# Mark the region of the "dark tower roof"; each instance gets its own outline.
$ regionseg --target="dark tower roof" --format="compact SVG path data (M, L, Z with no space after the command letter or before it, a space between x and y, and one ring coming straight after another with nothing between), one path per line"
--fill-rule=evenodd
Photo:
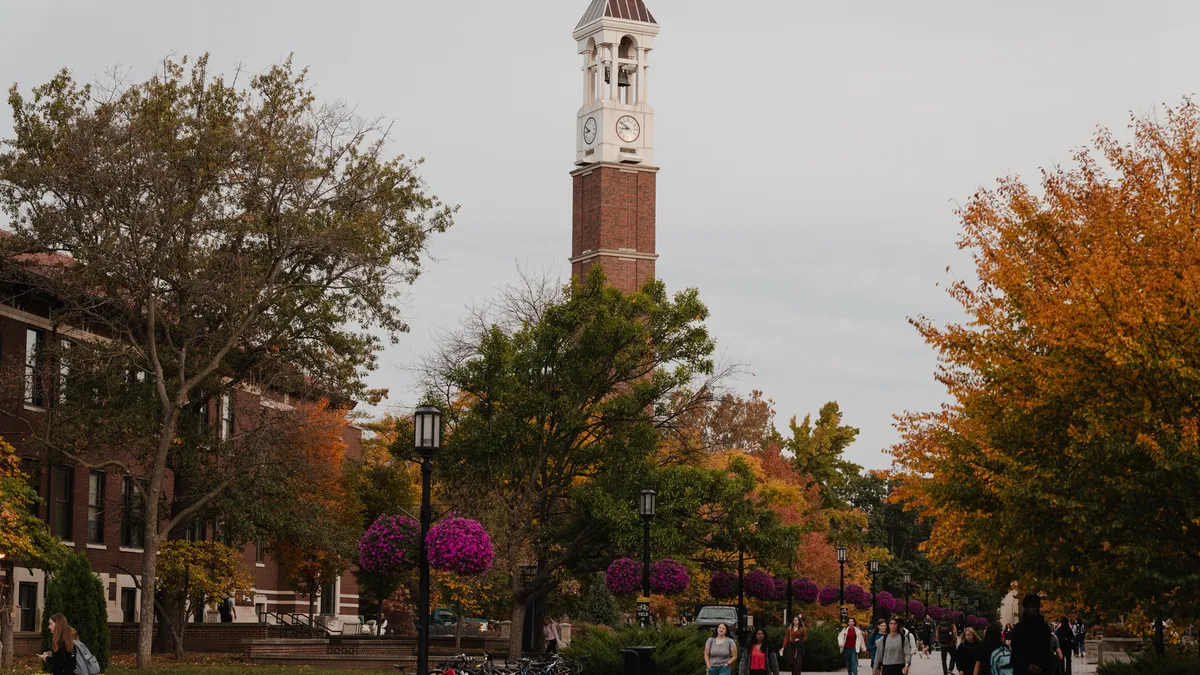
M606 17L655 24L657 23L642 0L593 0L588 8L576 28L577 29Z

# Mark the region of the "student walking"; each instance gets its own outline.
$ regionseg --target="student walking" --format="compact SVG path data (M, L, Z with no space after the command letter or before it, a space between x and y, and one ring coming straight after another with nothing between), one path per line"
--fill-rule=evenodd
M918 631L921 644L921 654L922 658L930 658L934 632L932 618L927 614Z
M944 619L937 625L937 639L941 653L941 660L943 675L949 675L955 668L954 651L958 641L958 630L954 623L948 619Z
M982 643L974 628L965 628L963 642L955 650L955 661L957 668L962 675L974 675L978 663L981 657Z
M1002 630L999 624L993 622L988 625L981 646L977 663L973 673L967 675L1002 675L992 673L991 663L993 655L998 651L1007 648L1004 644Z
M558 650L558 646L561 638L558 624L550 616L544 618L543 634L546 646L546 653L551 654L556 654Z
M62 614L55 614L50 618L51 638L51 651L45 652L39 655L40 659L49 666L52 675L74 675L77 663L72 629L67 620Z
M911 666L912 650L907 642L913 639L910 633L901 631L899 620L894 617L889 620L887 633L877 641L875 653L872 662L873 674L878 675L908 675Z
M883 636L887 634L887 624L883 619L879 619L869 635L867 645L868 659L873 663L876 649L879 641Z
M746 656L742 661L740 669L740 675L779 675L780 673L776 652L772 647L763 628L757 628L754 633L749 644L746 648Z
M704 651L704 656L708 675L731 675L731 665L737 661L738 653L736 642L728 636L728 626L724 624L718 624L715 631L715 635L707 640Z
M784 639L783 665L794 675L800 675L802 671L802 665L804 650L804 644L807 639L807 630L803 620L803 615L794 616L785 634Z
M1068 618L1064 616L1060 618L1057 628L1055 632L1059 642L1061 655L1059 665L1060 672L1064 675L1072 675L1072 657L1076 649L1076 639Z
M848 675L857 675L859 654L866 651L867 636L857 627L857 621L853 618L849 618L849 625L840 632L838 638L839 647L842 651L845 661Z
M1055 656L1052 650L1052 641L1056 641L1055 636L1041 614L1039 596L1030 593L1023 600L1020 620L1010 633L1011 651L1011 662L1014 675L1055 675L1056 665Z

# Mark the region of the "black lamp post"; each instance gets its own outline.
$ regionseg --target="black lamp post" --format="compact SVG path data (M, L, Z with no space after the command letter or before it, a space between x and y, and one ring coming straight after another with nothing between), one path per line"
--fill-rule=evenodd
M420 512L421 536L419 542L419 597L418 601L419 627L417 655L417 674L428 675L428 648L430 613L430 573L425 540L430 527L432 514L431 501L432 456L441 445L442 425L442 412L437 407L430 405L422 405L417 408L414 414L414 448L421 455L422 491L422 504Z
M937 599L937 605L940 607L942 603L943 586L938 585L936 589Z
M954 603L956 595L954 591L950 591L948 598L949 600L951 614L954 610ZM953 617L951 617L951 622L958 623L953 621Z
M793 580L792 576L793 572L795 547L793 546L789 552L789 559L788 574L786 594L786 623L789 627L792 621L793 611L793 593L792 586Z
M643 521L644 529L642 586L642 596L648 598L650 594L650 525L655 515L656 499L656 492L652 489L645 489L641 491L639 502L639 513Z
M910 573L906 572L903 575L903 579L905 594L905 608L906 626L911 625L911 615L909 607L909 600L911 583L912 579Z
M929 615L929 593L931 589L931 584L928 580L923 583L924 597L924 602L926 609L926 614ZM919 620L923 621L925 617L919 617Z
M839 546L837 549L837 554L840 570L839 599L839 607L840 613L844 606L844 570L847 557L847 550L845 546Z
M871 576L871 590L872 596L871 609L872 625L877 621L876 602L875 596L876 592L876 579L879 569L879 560L870 560L868 564L868 570Z

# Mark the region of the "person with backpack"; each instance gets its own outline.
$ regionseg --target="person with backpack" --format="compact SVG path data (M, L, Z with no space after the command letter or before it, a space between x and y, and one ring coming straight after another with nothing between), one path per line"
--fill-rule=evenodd
M949 618L945 618L938 623L937 632L937 639L941 653L941 659L943 675L949 675L955 669L954 650L958 641L958 633L957 628Z
M870 633L867 644L868 660L873 663L876 650L879 640L885 636L888 631L886 622L881 617L877 622L874 628Z
M86 647L77 638L77 634L63 614L54 614L50 620L52 650L39 655L40 659L49 666L52 675L99 675L100 670L98 662Z
M888 622L889 632L877 641L875 653L872 662L873 675L908 675L911 665L912 651L909 647L909 643L912 639L911 633L901 630L899 618L893 617Z
M72 642L75 649L76 657L76 666L75 675L99 675L100 671L100 667L98 661L95 657L79 638L77 630L71 627Z
M992 675L991 663L993 655L1004 645L1001 626L997 623L993 622L988 624L978 654L978 660L973 672L966 675Z
M982 672L978 675L1013 675L1011 663L1011 651L1004 637L1004 632L1000 631L998 644L994 644L994 639L990 626L988 632L985 636L985 650L990 649L990 654L987 660L988 664L988 669L986 673Z
M1084 644L1086 637L1086 630L1082 620L1078 618L1074 625L1074 634L1076 639L1075 643L1076 647L1076 658L1084 658Z
M1055 675L1057 666L1055 656L1052 650L1053 632L1042 616L1040 606L1040 597L1035 594L1029 594L1022 600L1022 611L1020 619L1010 634L1011 650L1011 664L1014 675Z
M933 623L930 616L926 615L925 619L922 623L918 630L921 646L921 654L922 658L930 658L933 641Z
M1065 616L1060 619L1057 630L1055 632L1059 642L1061 655L1059 663L1059 669L1062 675L1072 675L1072 657L1076 649L1075 635L1070 625L1069 619Z

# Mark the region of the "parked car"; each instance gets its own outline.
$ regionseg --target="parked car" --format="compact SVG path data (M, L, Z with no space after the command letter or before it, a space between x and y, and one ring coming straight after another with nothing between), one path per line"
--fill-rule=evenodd
M709 605L702 607L697 611L693 625L705 630L714 630L718 624L725 624L735 633L738 622L737 608L733 606Z

